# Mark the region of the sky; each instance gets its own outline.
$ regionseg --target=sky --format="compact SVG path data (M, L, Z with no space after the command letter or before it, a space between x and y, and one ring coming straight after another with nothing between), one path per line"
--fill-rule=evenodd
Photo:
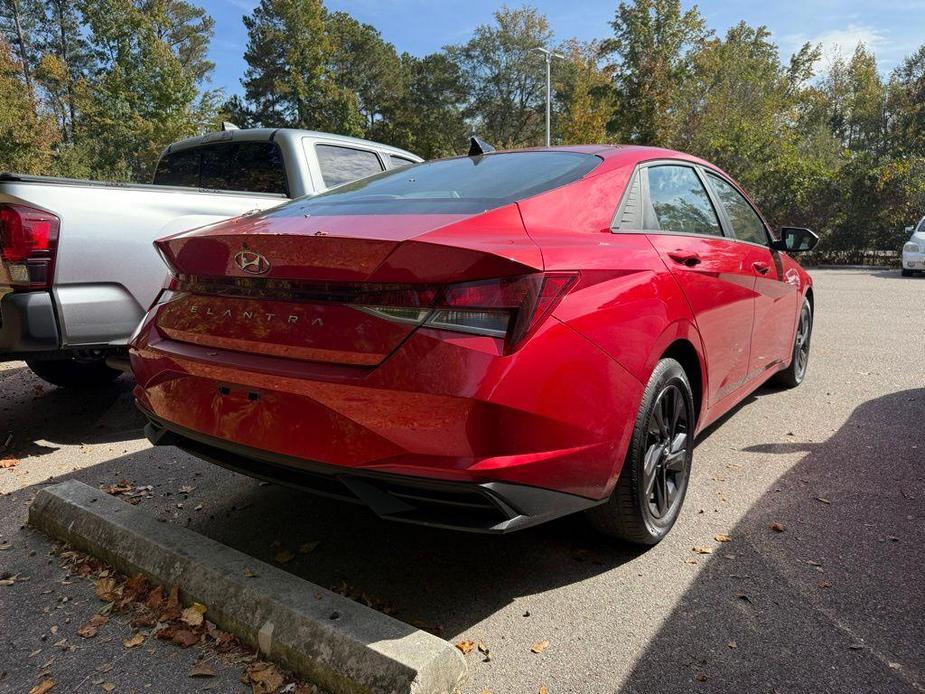
M860 40L875 54L882 73L886 75L925 41L925 0L705 0L697 4L709 27L720 34L742 19L753 25L767 25L785 60L806 41L823 44L823 68L838 52L849 57ZM421 56L440 50L445 45L465 42L476 26L491 22L493 12L504 4L503 0L326 0L325 5L331 11L345 10L358 20L373 25L399 51ZM215 32L209 56L216 64L211 87L224 89L229 95L241 92L240 80L246 68L243 56L247 38L241 17L256 8L257 0L198 0L215 19ZM585 40L608 36L617 0L534 0L531 4L546 15L558 41L574 37ZM509 0L508 5L517 6L524 3ZM685 9L694 3L682 0Z

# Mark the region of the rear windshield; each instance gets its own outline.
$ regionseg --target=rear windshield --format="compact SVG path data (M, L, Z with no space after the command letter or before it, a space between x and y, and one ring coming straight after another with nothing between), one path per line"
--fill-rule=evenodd
M284 163L278 145L271 142L228 142L210 144L166 154L159 162L153 180L153 184L221 190L289 195Z
M310 214L314 215L439 213L458 214L476 213L502 206L575 181L594 169L602 161L594 155L565 152L514 152L484 155L479 157L462 157L402 166L312 197L304 198L276 209L273 215Z

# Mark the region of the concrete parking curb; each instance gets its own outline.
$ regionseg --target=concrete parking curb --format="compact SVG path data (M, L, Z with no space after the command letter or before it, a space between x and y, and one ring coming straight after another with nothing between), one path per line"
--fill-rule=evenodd
M207 618L259 649L270 658L333 693L388 693L443 694L453 692L468 674L462 654L448 642L182 527L159 522L143 511L78 481L70 480L41 489L29 510L30 525L104 560L127 575L143 574L154 583L178 586L183 600L200 602L208 606Z

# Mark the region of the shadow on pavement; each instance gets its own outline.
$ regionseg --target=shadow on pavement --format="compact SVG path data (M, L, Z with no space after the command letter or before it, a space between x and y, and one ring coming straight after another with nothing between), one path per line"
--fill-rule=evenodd
M732 532L733 540L714 555L641 656L626 683L627 692L705 691L741 692L750 691L921 691L925 680L925 647L920 634L925 617L925 573L923 569L925 529L922 522L925 494L925 442L921 435L925 414L925 388L891 394L860 405L841 429L824 443L763 445L745 449L773 454L806 450L807 455L762 496ZM779 533L770 526L780 523L785 529Z
M57 388L33 376L23 367L0 371L0 445L11 435L8 453L17 457L38 456L57 450L57 445L110 443L140 438L145 420L134 406L131 393L135 380L125 376L106 386L76 390Z

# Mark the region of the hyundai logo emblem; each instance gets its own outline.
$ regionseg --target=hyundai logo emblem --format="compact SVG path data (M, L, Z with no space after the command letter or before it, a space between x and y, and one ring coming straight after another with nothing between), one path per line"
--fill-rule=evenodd
M234 257L235 264L243 271L252 274L264 274L269 271L271 265L267 258L261 254L250 250L249 251L245 245Z

